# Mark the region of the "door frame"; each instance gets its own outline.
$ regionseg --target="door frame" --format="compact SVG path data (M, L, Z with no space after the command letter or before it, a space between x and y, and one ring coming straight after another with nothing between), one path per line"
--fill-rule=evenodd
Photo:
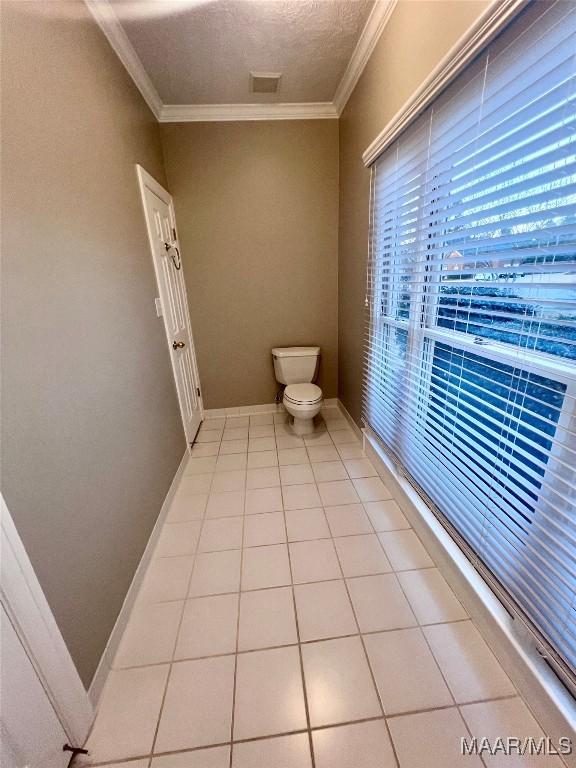
M94 718L94 709L63 638L4 499L0 493L1 574L0 581L0 600L22 644L70 743L74 746L83 746Z
M153 263L157 287L159 288L160 276L157 269L154 253L155 244L151 238L147 212L145 192L147 187L156 195L170 208L172 219L175 223L175 213L173 201L171 194L157 182L155 178L140 165L136 164L136 170L146 226L148 240ZM188 296L187 287L184 281L186 299L184 308L192 349L191 357L194 368L194 374L199 390L198 399L200 407L200 421L204 421L204 410L201 384L196 356L196 350L189 313ZM171 344L171 335L167 326L163 306L162 311L162 319L166 337L174 381L176 388L176 361L170 350ZM182 423L185 430L186 421L183 405L177 391L177 395ZM188 450L191 450L193 440L189 441L185 431L185 438ZM179 244L179 238L175 237Z

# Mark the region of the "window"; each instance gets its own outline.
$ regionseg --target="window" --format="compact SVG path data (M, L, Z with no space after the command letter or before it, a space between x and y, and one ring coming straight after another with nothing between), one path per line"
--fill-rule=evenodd
M561 1L531 4L381 155L372 166L371 249L368 268L369 327L364 388L364 416L368 424L477 565L533 631L564 679L576 684L576 55L576 6Z

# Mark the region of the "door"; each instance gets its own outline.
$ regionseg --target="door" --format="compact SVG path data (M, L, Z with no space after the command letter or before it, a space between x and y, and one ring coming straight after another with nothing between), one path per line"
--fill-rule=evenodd
M0 494L0 549L2 553L0 573L0 765L4 768L66 768L72 755L62 747L66 744L82 747L93 720L93 708L75 667L2 496Z
M66 768L70 760L71 754L63 751L63 745L68 742L68 738L27 653L3 606L0 605L2 673L2 712L0 724L0 764L6 768Z
M193 443L203 417L203 409L199 379L188 308L187 295L177 233L173 203L170 194L149 175L141 166L137 166L137 171L160 298L163 318L186 439L189 446Z

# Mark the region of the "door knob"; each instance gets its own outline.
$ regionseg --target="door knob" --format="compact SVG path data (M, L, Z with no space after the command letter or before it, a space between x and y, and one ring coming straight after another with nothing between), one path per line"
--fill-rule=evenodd
M181 349L185 347L185 342L181 341L173 341L172 346L174 350L179 349Z

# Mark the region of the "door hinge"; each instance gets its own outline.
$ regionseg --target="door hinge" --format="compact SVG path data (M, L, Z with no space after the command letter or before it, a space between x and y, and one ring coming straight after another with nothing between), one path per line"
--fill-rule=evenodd
M176 230L173 226L172 228L172 231L173 241L176 241L177 239L177 235Z
M200 389L198 386L196 389L197 396L200 397L201 395Z

